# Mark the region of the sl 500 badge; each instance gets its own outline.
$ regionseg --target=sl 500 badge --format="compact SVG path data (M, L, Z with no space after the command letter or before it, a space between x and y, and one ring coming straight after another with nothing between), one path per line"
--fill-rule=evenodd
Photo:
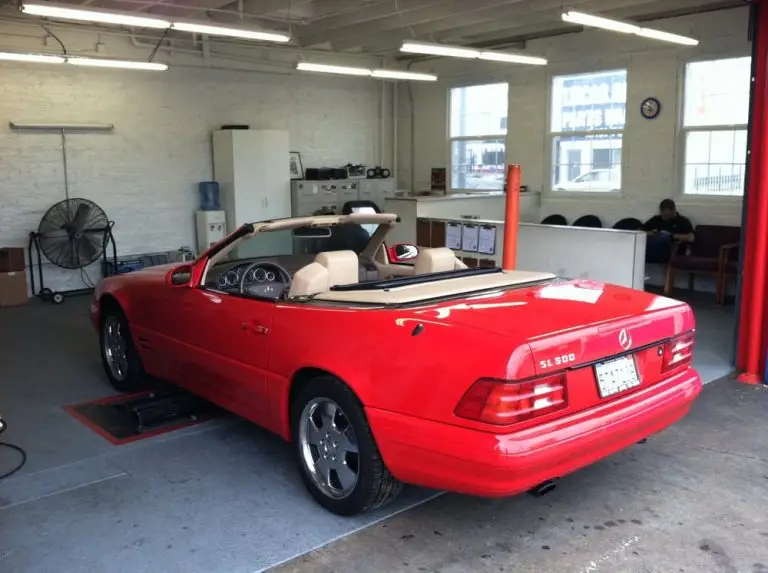
M546 369L564 365L575 362L576 358L575 353L570 353L562 355L553 357L549 359L540 360L539 365L541 369Z

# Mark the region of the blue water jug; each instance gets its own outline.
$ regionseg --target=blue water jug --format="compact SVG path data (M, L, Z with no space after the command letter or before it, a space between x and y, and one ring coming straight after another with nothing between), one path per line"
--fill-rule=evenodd
M214 181L199 182L200 206L200 210L220 210L219 191L219 184Z

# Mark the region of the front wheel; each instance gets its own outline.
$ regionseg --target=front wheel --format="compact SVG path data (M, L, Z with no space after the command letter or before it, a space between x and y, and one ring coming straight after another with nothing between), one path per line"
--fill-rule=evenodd
M105 312L101 322L100 335L100 343L102 363L105 371L113 387L120 392L129 392L143 390L146 384L146 377L138 354L132 340L127 320L123 312L117 308L108 308Z
M292 405L292 431L299 470L306 487L318 503L333 513L344 516L349 516L375 509L383 506L395 499L402 489L402 484L388 471L380 454L361 404L349 388L336 378L329 376L323 376L315 379L300 391Z

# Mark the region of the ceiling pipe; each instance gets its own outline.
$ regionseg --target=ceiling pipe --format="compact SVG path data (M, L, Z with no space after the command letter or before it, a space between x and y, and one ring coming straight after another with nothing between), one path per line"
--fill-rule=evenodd
M304 54L320 55L326 57L343 58L360 61L360 60L381 62L381 58L368 54L344 54L323 50L310 50L285 46L256 46L233 42L215 42L209 38L203 42L208 45L209 54L224 58L249 60L248 56L242 56L214 50L214 47L235 46L266 51L282 52L298 56ZM133 46L137 48L153 50L157 44L157 40L144 35L138 36L132 32L128 35ZM161 45L157 50L169 53L181 53L202 55L202 49L179 48L175 46ZM147 38L147 41L143 41L139 38Z
M562 26L551 31L527 35L523 34L500 40L490 42L476 41L463 47L479 49L503 49L523 45L528 41L546 39L581 33L586 29L582 26ZM662 13L657 13L631 18L632 22L651 22L671 19L706 13L743 8L750 3L745 0L728 0L716 5L694 8L673 10ZM406 61L421 62L439 59L439 56L419 56L413 57L404 56L395 58L399 61Z
M56 22L48 25L52 30L61 30L79 34L92 34L111 37L128 39L134 47L144 49L153 50L159 40L159 36L136 31L135 29L123 30L112 28L104 28L85 24ZM381 62L381 55L367 54L349 54L333 52L329 50L308 49L295 46L276 45L255 45L249 42L243 42L217 38L213 40L209 38L208 42L211 47L236 47L296 55L307 54L329 57ZM13 32L3 33L3 36L35 40L43 40L46 35L37 33L39 26L28 18L17 16L15 11L11 13L3 13L0 9L0 21L14 25L22 25L15 28ZM200 55L200 50L189 50L181 52L186 49L161 45L158 51L162 50L171 53L176 52ZM25 34L18 31L23 25L36 33ZM229 55L219 52L218 56L235 59L241 56ZM195 45L200 45L199 36L195 34L194 37L199 38ZM182 41L190 41L189 35ZM168 41L174 39L169 36Z

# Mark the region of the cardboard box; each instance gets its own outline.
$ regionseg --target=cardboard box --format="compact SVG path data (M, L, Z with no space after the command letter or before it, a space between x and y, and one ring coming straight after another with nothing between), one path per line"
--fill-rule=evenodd
M0 273L5 273L21 271L25 270L24 248L13 248L7 247L5 248L0 248Z
M22 271L20 272L14 272L0 273L0 307L14 306L26 304L29 300L27 284L26 273Z

